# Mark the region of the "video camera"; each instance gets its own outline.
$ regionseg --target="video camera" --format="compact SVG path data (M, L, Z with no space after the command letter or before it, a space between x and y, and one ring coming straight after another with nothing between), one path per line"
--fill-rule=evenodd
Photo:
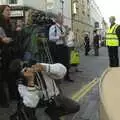
M32 14L32 18L33 24L37 24L42 26L47 25L49 25L50 23L50 25L55 23L54 22L50 16L46 16L45 12L39 11L34 12Z

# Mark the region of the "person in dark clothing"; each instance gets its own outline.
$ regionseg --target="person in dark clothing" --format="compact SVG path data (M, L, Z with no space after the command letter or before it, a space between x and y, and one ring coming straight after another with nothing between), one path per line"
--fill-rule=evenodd
M7 74L6 75L5 70L8 68L4 65L9 63L8 62L7 59L5 62L5 51L6 45L7 47L10 43L10 38L6 35L10 32L8 30L5 34L5 28L8 29L8 26L4 26L6 25L4 24L8 22L7 16L9 16L10 9L9 6L0 6L0 21L1 33L3 30L4 36L2 33L0 36L0 44L1 42L0 47L1 54L0 55L1 59L0 63L1 61L0 74L0 105L3 107L8 107L7 98L5 90L5 84L4 86L5 79L4 79ZM5 17L6 19L6 20L4 19Z
M1 60L0 81L0 104L4 107L8 107L8 99L7 99L9 96L10 98L11 100L15 98L16 98L16 94L17 88L15 80L17 76L12 73L10 73L9 68L10 62L17 57L15 56L19 54L17 53L16 53L18 48L17 43L14 39L15 35L12 30L12 27L10 21L10 7L7 5L1 5L0 8L0 26L4 33L4 36L0 36L1 42L0 47L1 51L1 55L0 55L2 59ZM7 83L9 95L8 97L7 97L7 93L5 91L5 84Z
M116 17L112 16L109 18L110 24L111 24L109 29L108 30L106 36L106 45L108 48L109 62L109 66L112 67L118 67L119 65L119 59L118 52L118 48L120 44L120 25L117 25L115 22L115 18Z
M100 40L98 33L97 35L97 30L94 30L93 45L94 47L94 55L97 56L99 55L99 38Z
M84 38L84 42L85 50L85 55L87 56L90 49L90 40L88 34L86 34Z

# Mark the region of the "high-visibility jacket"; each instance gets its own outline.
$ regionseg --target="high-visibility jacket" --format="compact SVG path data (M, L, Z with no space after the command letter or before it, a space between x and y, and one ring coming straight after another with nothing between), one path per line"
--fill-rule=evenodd
M115 25L114 25L110 28L108 30L106 34L106 46L119 46L119 40L116 33L116 30L118 26L116 23Z

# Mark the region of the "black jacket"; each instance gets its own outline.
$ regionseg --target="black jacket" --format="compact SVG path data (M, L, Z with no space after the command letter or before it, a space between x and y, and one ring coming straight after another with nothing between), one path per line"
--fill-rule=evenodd
M2 27L4 29L6 36L11 38L12 40L13 38L13 42L11 42L8 44L2 43L1 41L0 46L0 52L1 50L0 57L2 58L0 62L2 63L2 69L7 69L10 63L13 59L16 59L16 56L19 54L18 49L19 51L19 46L18 45L20 44L17 44L17 40L14 38L16 37L15 34L12 29L12 25L11 25L10 21L6 21L3 16L0 16L0 27Z
M99 43L100 37L97 33L93 38L93 43L94 47L98 47L99 49Z

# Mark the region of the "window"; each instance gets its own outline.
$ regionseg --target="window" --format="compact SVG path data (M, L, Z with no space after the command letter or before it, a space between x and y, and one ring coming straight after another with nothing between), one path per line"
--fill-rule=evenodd
M17 0L9 0L9 4L17 4Z

